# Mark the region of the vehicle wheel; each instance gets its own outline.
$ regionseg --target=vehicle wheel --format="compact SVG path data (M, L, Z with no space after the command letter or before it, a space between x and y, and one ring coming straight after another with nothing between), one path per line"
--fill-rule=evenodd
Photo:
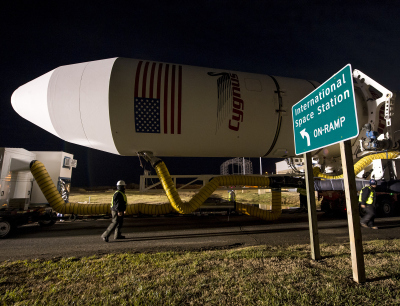
M384 217L385 215L385 217L392 216L393 214L393 209L394 211L392 204L390 202L386 201L384 201L381 205L381 211Z
M51 226L55 224L56 221L54 220L40 220L42 221L38 221L39 225L45 227Z
M40 226L45 227L51 226L55 224L56 221L52 214L45 214L45 215L42 220L39 220L38 222Z
M5 220L0 220L0 238L6 238L11 233L12 229L12 225L9 221Z
M321 211L322 211L328 214L331 214L332 212L331 206L329 201L323 200L321 203Z

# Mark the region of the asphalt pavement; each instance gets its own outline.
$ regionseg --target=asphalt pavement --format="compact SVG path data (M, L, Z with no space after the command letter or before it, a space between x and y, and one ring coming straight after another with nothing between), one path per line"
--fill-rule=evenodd
M112 236L107 244L100 237L110 223L110 219L79 219L75 221L58 222L50 227L41 227L36 224L26 225L19 228L9 238L0 240L0 261L10 260L41 259L49 259L57 257L78 257L126 252L188 251L237 248L257 245L282 246L298 244L306 244L310 243L307 214L285 211L279 220L271 222L244 215L203 215L199 216L189 215L181 216L177 215L160 217L126 217L122 232L127 238L123 240L113 240ZM321 243L333 243L342 244L350 242L346 218L332 218L319 211L318 216L319 239ZM400 239L400 217L376 218L377 230L362 228L362 235L363 241L379 239Z

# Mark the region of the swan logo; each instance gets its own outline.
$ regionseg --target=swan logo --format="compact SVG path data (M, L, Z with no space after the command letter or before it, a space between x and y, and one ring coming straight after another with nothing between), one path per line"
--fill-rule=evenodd
M217 83L218 96L217 115L217 119L216 132L223 125L227 124L229 129L235 131L239 131L240 125L243 121L244 113L244 102L241 97L240 88L239 78L236 74L224 72L220 73L208 72L208 75L213 76L218 76ZM229 121L226 120L229 118Z

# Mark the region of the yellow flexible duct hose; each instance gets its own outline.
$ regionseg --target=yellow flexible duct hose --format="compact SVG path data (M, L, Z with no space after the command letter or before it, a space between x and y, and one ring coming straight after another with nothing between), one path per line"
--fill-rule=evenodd
M380 159L393 159L399 156L400 152L389 152L385 153L380 153L372 155L366 156L361 159L354 165L354 169L355 175L359 174L362 170L372 163L373 160ZM321 173L319 167L314 167L313 170L314 177L318 177L330 179L339 179L343 178L343 174L335 176L336 175L330 175Z
M281 190L279 189L273 189L271 190L272 196L272 209L271 211L267 210L264 210L254 206L248 205L246 205L239 203L236 204L236 208L238 212L256 217L266 220L274 220L278 219L281 214L282 210L281 209Z
M111 209L110 204L92 204L70 203L66 203L62 198L49 175L44 165L39 161L34 161L31 165L30 170L49 204L53 209L55 211L62 214L94 215L110 214ZM151 204L127 204L126 214L138 214L138 213L159 215L160 214L166 214L172 212L173 209L169 202L161 205Z
M199 208L219 186L226 186L226 187L238 185L263 186L269 186L270 182L269 178L267 177L236 175L232 176L224 176L216 177L208 183L188 202L183 203L178 193L167 168L163 161L159 161L154 167L163 187L172 206L179 214L188 214L193 212ZM248 205L237 204L236 208L240 212L267 220L276 220L281 214L281 197L280 192L273 191L272 196L272 211L262 210L256 207Z
M265 177L237 176L225 176L217 177L212 180L205 186L187 203L182 202L168 171L164 163L160 162L155 167L158 175L170 202L165 204L158 205L154 204L127 204L126 215L142 213L155 215L171 213L174 210L182 214L188 214L197 210L212 193L220 186L248 185L255 186L269 186L269 178ZM39 161L34 161L31 165L31 171L35 179L49 204L56 212L64 214L95 215L110 214L110 204L94 204L66 203L62 198L59 192L52 181L44 165ZM237 211L245 214L250 215L266 220L276 220L281 214L281 193L272 189L272 210L263 210L253 206L239 203L236 206Z

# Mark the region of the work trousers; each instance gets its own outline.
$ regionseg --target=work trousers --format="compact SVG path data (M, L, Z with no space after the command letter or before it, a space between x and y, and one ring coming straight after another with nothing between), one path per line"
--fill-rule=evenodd
M365 204L365 211L366 213L361 220L361 223L365 224L369 227L373 227L374 225L374 221L376 213L375 208L376 207L372 204Z
M102 235L102 237L107 238L110 236L112 231L114 231L114 239L117 239L120 235L121 237L121 230L123 223L124 216L118 216L118 213L115 211L111 211L112 215L112 221L110 225L109 225L107 229Z
M304 209L305 210L309 209L308 208L307 200L307 196L305 195L300 194L299 198L300 200L300 208Z
M233 211L236 211L236 199L235 201L229 200L230 204L233 204L234 206Z

